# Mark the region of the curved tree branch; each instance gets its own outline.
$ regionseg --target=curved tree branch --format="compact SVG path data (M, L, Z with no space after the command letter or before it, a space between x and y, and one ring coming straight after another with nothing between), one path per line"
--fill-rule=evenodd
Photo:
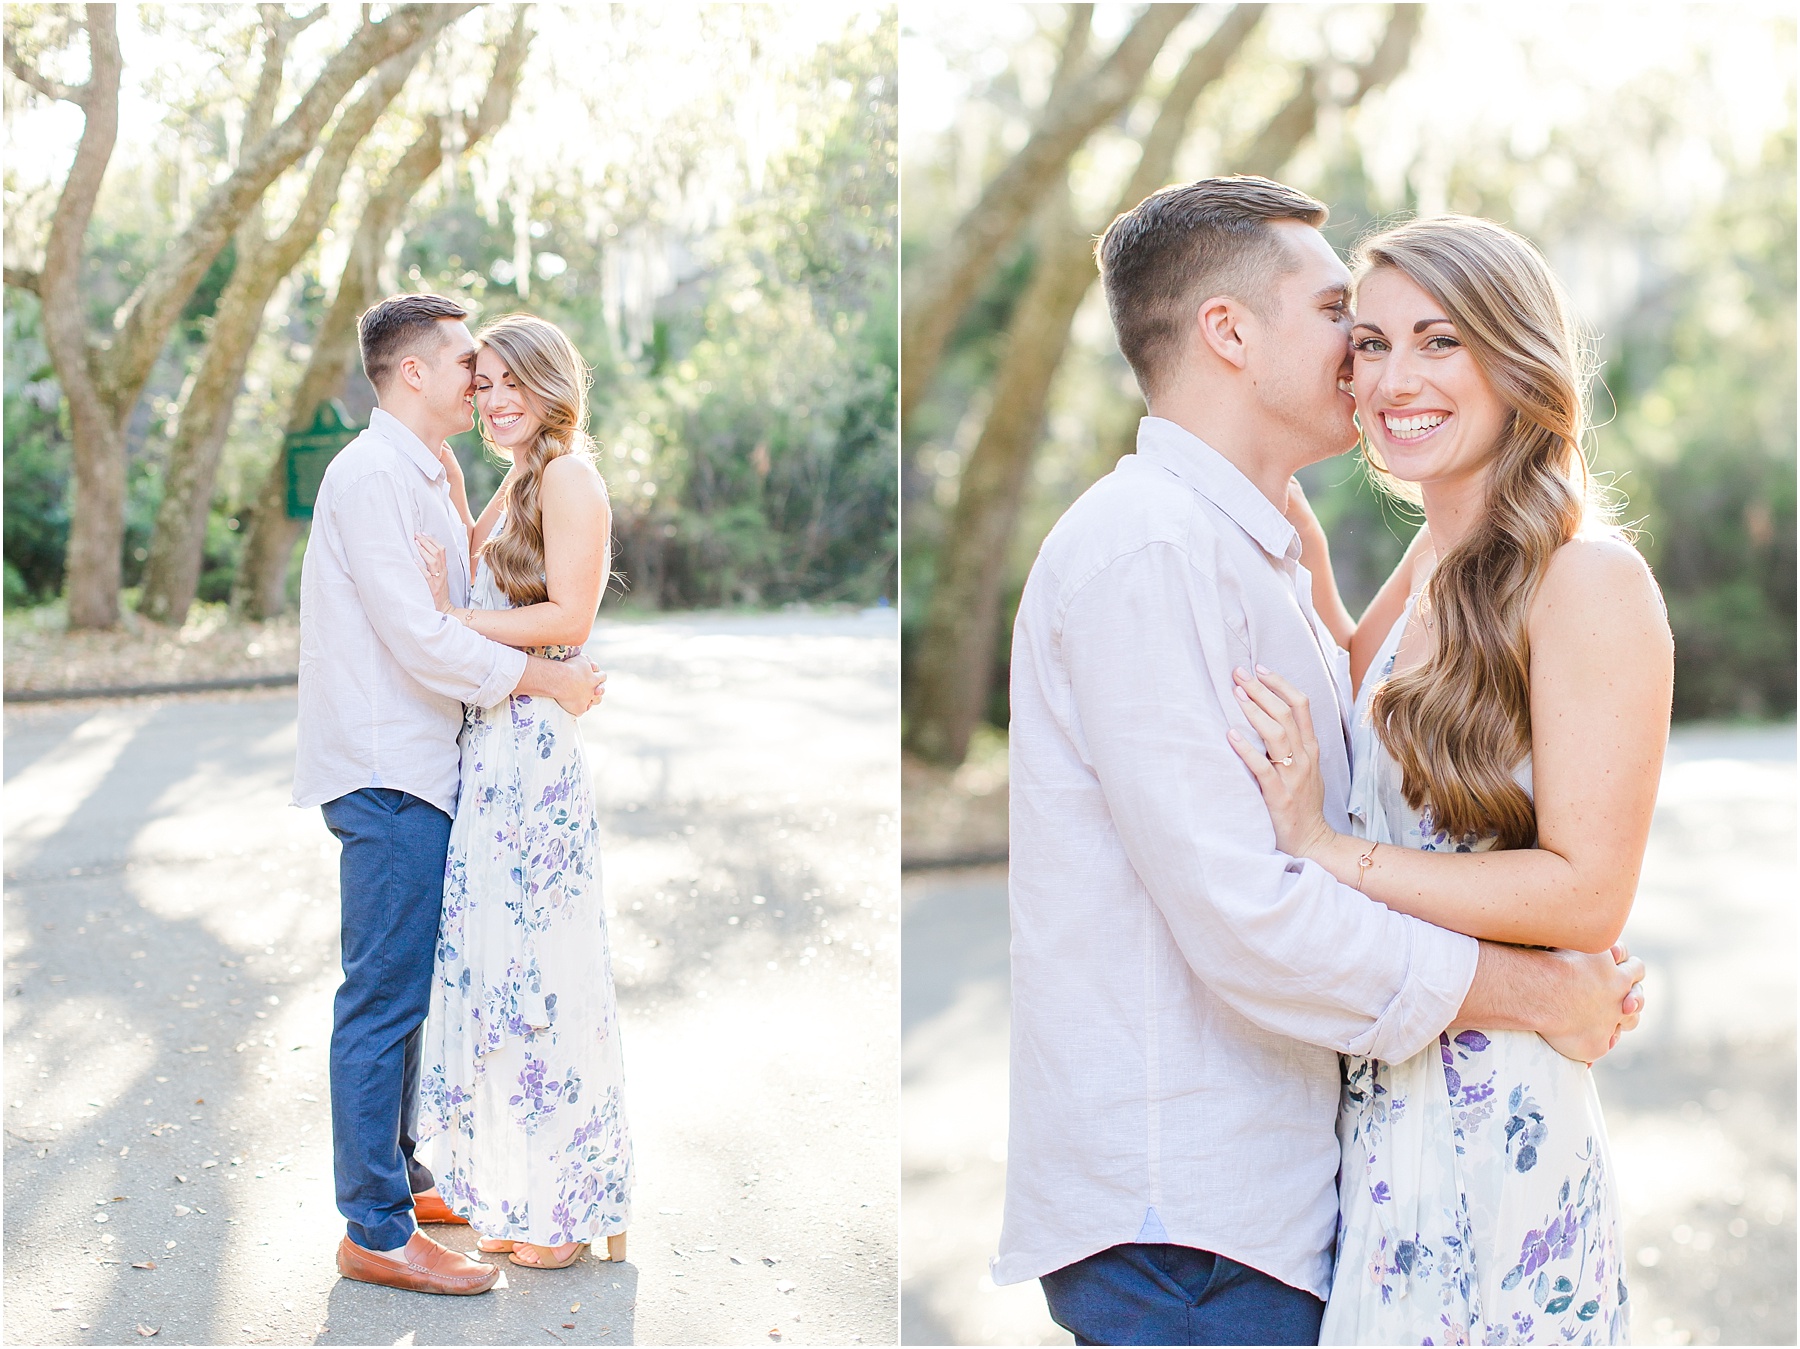
M134 401L181 307L235 228L274 179L312 149L327 120L353 86L373 67L443 29L474 7L472 3L436 5L415 3L397 6L378 23L366 23L331 59L288 116L253 145L246 146L233 173L210 192L193 219L166 251L115 322L116 336L105 358L105 380L118 401Z
M932 380L949 337L995 257L1011 242L1075 153L1095 129L1130 103L1164 43L1195 6L1186 4L1154 4L1147 7L1111 54L1045 107L1026 144L987 185L979 199L936 252L911 274L903 306L901 418L903 424Z
M151 620L179 626L185 619L199 585L207 517L239 390L268 305L277 288L313 244L334 206L350 159L399 92L424 52L421 43L383 62L365 84L362 94L341 114L309 172L305 194L287 225L272 237L267 234L260 202L239 228L237 262L216 306L210 338L199 366L187 384L164 475L164 485L146 560L139 610Z
M25 60L8 37L4 41L4 56L6 67L20 80L42 94L54 100L83 104L87 95L88 85L69 86L46 76Z
M354 233L332 302L313 337L311 354L291 402L285 429L291 432L307 427L320 403L340 391L357 358L356 319L377 297L379 264L385 246L411 201L442 165L445 157L444 118L435 114L426 118L419 134L378 183L374 183ZM285 609L289 563L301 526L285 516L286 447L282 447L269 468L252 511L231 599L233 611L255 619L271 618ZM496 55L490 83L473 115L464 115L456 153L464 154L502 125L509 116L532 36L526 21L528 5L518 5L511 26Z
M1055 376L1065 355L1075 315L1096 278L1092 233L1076 216L1066 184L1059 184L1037 220L1038 253L1031 277L1012 314L986 420L962 474L953 517L943 536L913 675L908 682L909 709L907 747L926 760L946 764L961 763L995 675L990 657L1000 630L1004 571ZM1106 221L1131 208L1167 181L1200 95L1221 77L1265 14L1262 4L1234 5L1204 43L1192 51L1162 99L1135 166Z
M35 294L40 294L41 275L37 272L26 269L7 266L4 270L4 284L9 286Z

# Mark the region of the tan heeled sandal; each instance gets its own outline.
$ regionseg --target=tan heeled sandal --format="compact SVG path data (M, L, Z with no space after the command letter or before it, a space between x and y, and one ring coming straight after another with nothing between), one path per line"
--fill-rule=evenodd
M626 1233L622 1231L607 1236L607 1259L611 1262L624 1262L626 1258Z
M513 1240L501 1239L492 1239L483 1237L478 1239L477 1246L478 1250L485 1253L509 1253L515 1249L516 1244Z
M553 1270L566 1268L578 1262L588 1252L589 1244L584 1242L574 1244L567 1256L560 1260L554 1258L554 1248L519 1241L508 1256L510 1262L523 1268ZM530 1249L536 1258L522 1261L519 1257L520 1248Z

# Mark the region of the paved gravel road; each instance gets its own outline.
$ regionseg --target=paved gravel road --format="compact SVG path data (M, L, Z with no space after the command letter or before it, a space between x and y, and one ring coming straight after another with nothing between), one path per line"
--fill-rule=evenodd
M1626 939L1650 964L1650 1005L1640 1029L1597 1068L1618 1175L1622 1176L1634 1343L1795 1344L1795 731L1787 728L1677 731L1670 746L1646 867ZM1007 968L1008 926L1003 868L912 874L904 885L902 1339L909 1344L1069 1344L1070 1337L1049 1320L1036 1282L996 1289L985 1273L1000 1232L1006 1140Z
M897 640L891 615L792 615L602 623L589 650L611 671L607 702L583 721L596 776L638 1176L628 1262L537 1273L511 1268L495 1293L467 1300L396 1293L338 1279L331 1257L342 1228L332 1197L326 1053L336 969L336 848L316 812L288 809L296 710L292 691L37 706L6 711L5 1332L8 1343L287 1343L350 1344L893 1343L897 1322ZM468 1229L437 1229L453 1245L470 1248Z

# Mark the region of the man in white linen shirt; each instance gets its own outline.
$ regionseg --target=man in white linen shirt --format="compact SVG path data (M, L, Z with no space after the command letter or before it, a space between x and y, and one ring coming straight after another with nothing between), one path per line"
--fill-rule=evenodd
M345 1277L426 1293L483 1293L498 1279L498 1267L458 1254L417 1231L419 1221L458 1222L413 1154L420 1037L428 1006L451 820L457 802L463 705L489 706L513 694L550 697L578 716L600 701L605 678L586 657L556 663L489 641L436 609L414 539L428 533L443 545L453 600L468 602L469 535L449 496L446 438L470 429L473 344L463 307L442 296L391 296L358 321L363 368L380 401L367 428L334 458L321 482L302 572L299 714L294 806L322 806L325 822L340 842L342 983L336 995L330 1057L335 1189L348 1228L337 1253Z
M1254 737L1233 696L1232 669L1262 663L1301 688L1316 711L1330 823L1346 830L1348 660L1313 611L1297 534L1282 513L1291 474L1356 443L1349 375L1349 275L1320 232L1322 204L1269 180L1238 176L1164 189L1112 223L1098 250L1113 323L1148 404L1137 449L1071 507L1044 542L1021 599L1012 654L1011 791L1012 1038L1006 1211L995 1282L1041 1278L1052 1316L1082 1343L1316 1344L1336 1233L1338 1052L1404 1060L1456 1022L1539 1031L1561 1048L1597 1058L1620 1023L1634 1025L1642 963L1488 945L1385 909L1311 864L1279 854L1259 789L1227 742L1228 727Z

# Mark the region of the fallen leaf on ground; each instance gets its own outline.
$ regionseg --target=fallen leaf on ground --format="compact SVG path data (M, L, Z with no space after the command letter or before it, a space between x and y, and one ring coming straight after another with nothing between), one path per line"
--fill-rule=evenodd
M582 1304L578 1302L571 1305L570 1312L573 1314L578 1313L581 1308Z
M140 1323L135 1328L137 1333L141 1336L147 1338L155 1336L159 1333L160 1327L150 1327Z
M134 1268L148 1270L155 1270L157 1266L154 1260L148 1260L141 1262L133 1262L132 1267Z
M187 1205L175 1204L174 1210L177 1217L182 1217L186 1216L192 1211Z

